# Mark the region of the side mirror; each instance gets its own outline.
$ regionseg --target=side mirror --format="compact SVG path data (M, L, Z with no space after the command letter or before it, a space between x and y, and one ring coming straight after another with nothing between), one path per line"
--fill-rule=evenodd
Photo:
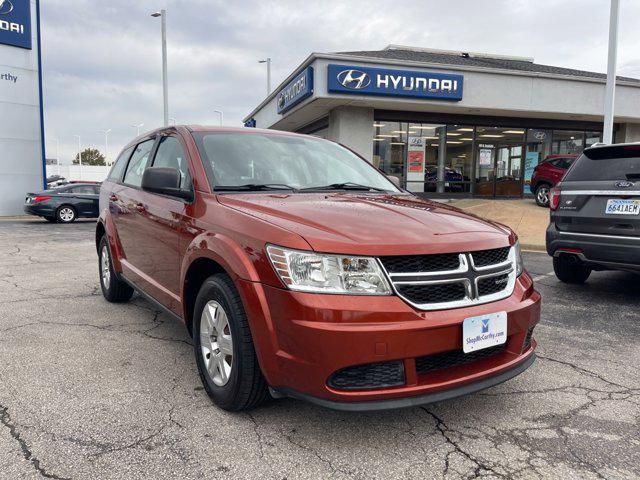
M400 179L396 176L392 175L386 175L387 178L398 188L402 190Z
M144 171L141 184L143 190L156 193L181 198L187 200L193 200L193 192L180 189L181 175L178 169L163 167L149 167Z

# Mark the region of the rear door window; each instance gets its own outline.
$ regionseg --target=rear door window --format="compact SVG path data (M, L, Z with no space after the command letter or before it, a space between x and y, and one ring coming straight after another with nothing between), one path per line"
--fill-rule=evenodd
M572 181L574 182L587 181L637 180L640 180L640 156L633 157L613 158L591 158L583 154L574 164L565 177L565 181Z
M141 186L142 177L149 161L150 154L155 140L152 139L138 144L130 159L124 176L123 183L132 186L137 187Z

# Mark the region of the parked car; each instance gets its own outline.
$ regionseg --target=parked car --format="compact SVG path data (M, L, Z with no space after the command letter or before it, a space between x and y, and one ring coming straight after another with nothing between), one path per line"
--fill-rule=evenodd
M457 191L462 190L462 185L458 182L463 182L464 178L461 173L449 167L445 167L445 175L444 177L445 183L444 187L446 192L453 191ZM437 165L427 165L425 168L425 191L436 191L437 173Z
M546 157L544 161L538 164L534 169L530 184L530 191L534 194L536 203L542 207L549 207L549 192L562 178L565 173L578 156L574 154L567 154L565 155L550 155Z
M98 202L99 198L100 184L94 183L73 183L35 193L28 193L25 199L24 209L25 213L42 217L51 222L70 223L79 218L95 218L99 216Z
M550 193L550 223L546 233L546 246L548 254L552 256L555 273L561 281L569 283L584 283L593 270L624 270L640 273L640 143L591 147L586 149L569 170L562 181Z
M338 144L314 137L267 130L176 126L158 130L134 139L119 156L101 190L96 237L101 289L109 302L128 301L136 290L186 325L193 339L196 364L206 392L221 409L240 410L257 406L269 395L295 397L340 410L371 410L411 406L447 399L496 385L523 372L535 361L533 332L540 316L540 298L523 266L516 235L508 228L402 191L365 160Z

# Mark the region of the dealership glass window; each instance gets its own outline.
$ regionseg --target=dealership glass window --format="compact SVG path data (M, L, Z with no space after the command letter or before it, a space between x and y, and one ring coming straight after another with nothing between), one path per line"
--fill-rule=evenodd
M387 174L397 176L402 182L406 182L405 168L407 132L407 123L403 122L398 122L376 121L373 125L374 134L373 141L373 164Z
M494 196L520 196L521 192L523 149L525 130L521 128L497 127L476 127L476 153L477 159L475 177L476 184L475 193L481 195Z
M446 154L445 158L444 187L444 192L470 192L470 181L472 176L473 156L473 147L474 127L465 125L448 125L446 132Z
M436 191L436 187L438 162L444 147L440 141L444 138L446 126L440 124L410 123L408 130L409 131L407 185L407 189L415 192Z
M530 128L527 132L527 140L523 171L524 180L523 189L523 194L530 194L530 187L531 179L533 175L533 171L537 165L546 159L551 152L552 130Z
M602 132L600 131L589 131L585 132L585 148L589 147L596 143L602 142Z
M551 154L577 154L581 153L584 147L583 144L584 131L562 130L554 130L553 132L552 149Z

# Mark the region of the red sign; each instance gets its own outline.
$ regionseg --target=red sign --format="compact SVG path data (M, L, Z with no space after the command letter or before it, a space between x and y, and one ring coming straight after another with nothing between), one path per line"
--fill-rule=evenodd
M409 172L417 172L419 173L424 171L424 151L420 150L421 151L409 151L408 156Z

